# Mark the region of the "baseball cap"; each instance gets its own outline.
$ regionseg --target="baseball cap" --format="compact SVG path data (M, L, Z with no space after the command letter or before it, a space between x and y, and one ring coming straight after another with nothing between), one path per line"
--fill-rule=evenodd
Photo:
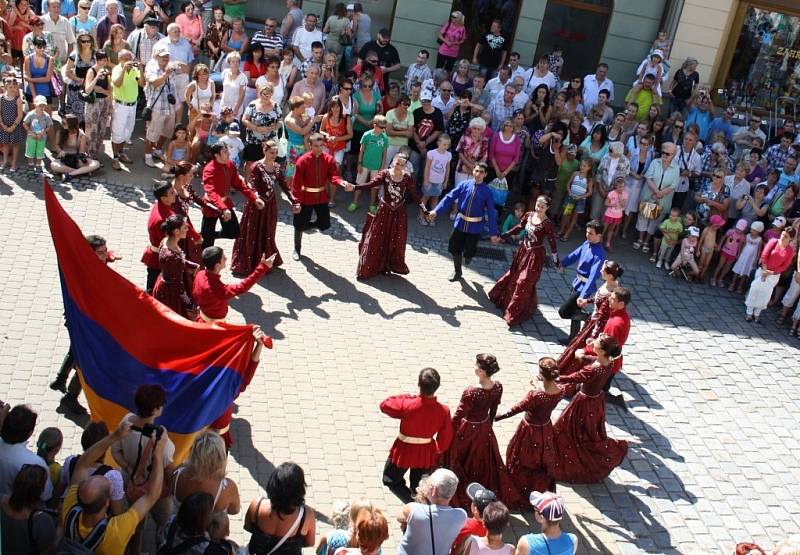
M711 225L713 225L722 226L725 222L725 220L720 216L716 214L712 216L711 217L709 221Z
M427 90L424 90L420 95L420 101L424 102L425 101L432 101L433 96L431 92Z
M564 510L564 501L562 497L552 492L541 492L533 491L530 495L529 500L535 510L541 514L547 521L559 521L563 518Z
M781 216L777 216L774 220L773 219L772 226L777 227L785 227L787 222L786 221L785 217Z
M473 502L478 510L481 512L488 504L497 500L495 493L487 489L482 484L475 482L471 482L466 488L466 493Z
M170 52L166 49L158 49L154 54L155 56L162 57L166 56L168 57L170 56Z
M693 237L699 237L700 233L700 232L698 228L694 226L690 226L688 229L689 235Z
M41 95L37 95L34 99L34 103L33 101L34 106L45 105L49 104L48 103L47 99L45 96Z
M240 129L238 123L234 122L233 122L229 125L228 130L228 134L240 135Z

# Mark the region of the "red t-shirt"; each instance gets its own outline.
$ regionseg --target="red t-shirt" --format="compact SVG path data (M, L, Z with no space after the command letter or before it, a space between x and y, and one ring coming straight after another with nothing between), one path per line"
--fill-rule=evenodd
M250 61L246 61L243 67L243 71L249 74L250 79L256 80L267 72L267 63L261 63L257 65Z

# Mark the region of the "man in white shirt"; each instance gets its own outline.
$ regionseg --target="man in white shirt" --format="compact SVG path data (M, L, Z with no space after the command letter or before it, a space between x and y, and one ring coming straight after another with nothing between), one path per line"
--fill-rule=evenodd
M73 29L68 20L60 15L61 5L61 0L50 0L47 7L48 13L42 16L41 19L44 25L44 31L52 34L57 51L57 59L59 63L65 64L69 55L75 47L76 39Z
M510 69L510 75L511 79L517 76L524 77L527 70L526 68L520 65L520 60L521 58L520 53L515 51L511 53L508 60Z
M428 66L429 54L427 50L423 49L418 52L416 63L409 66L404 79L404 89L406 93L410 95L411 90L411 86L415 81L422 83L429 79L432 79L432 73L430 67Z
M453 95L453 87L451 83L445 80L440 85L438 90L439 94L434 97L432 101L432 105L440 110L443 116L445 128L447 127L450 115L457 102L456 98Z
M613 102L614 98L614 85L611 79L607 78L608 70L608 64L601 63L597 66L596 73L587 75L584 79L583 100L584 110L588 111L593 106L597 103L599 91L604 89L609 91L609 103Z
M0 410L3 414L2 425L0 432L0 497L10 495L17 474L23 465L29 464L41 466L49 473L46 462L27 447L27 443L35 429L37 414L25 405L18 405L9 410L9 406L0 402ZM53 491L51 480L47 479L45 483L44 491L41 497L42 501L48 501L52 496Z
M309 14L305 16L304 25L296 30L292 39L292 45L295 55L295 63L299 68L305 60L311 57L312 51L312 43L317 42L323 43L323 38L321 30L317 29L317 17L313 14Z
M677 207L682 209L691 186L692 181L700 177L703 165L702 157L698 152L696 147L698 140L697 136L691 132L685 132L683 142L677 149L673 163L678 165L680 170L680 179L674 193L672 207ZM631 168L635 172L637 168Z
M736 153L735 158L737 161L742 159L744 151L753 147L753 139L760 138L763 145L766 141L766 135L761 129L761 118L756 115L750 115L749 127L742 127L733 135L733 141L736 146Z
M510 70L508 66L504 66L499 69L497 76L489 80L486 84L485 89L489 94L492 99L499 93L501 94L505 89L506 85L511 84L510 77Z
M536 65L525 72L524 79L524 91L530 96L539 84L546 84L551 92L557 87L557 81L555 75L549 69L549 57L543 54L538 60Z
M167 25L167 36L156 43L153 51L165 50L169 53L172 72L171 81L174 87L174 92L177 101L176 110L176 122L180 122L183 115L185 91L190 81L191 65L194 59L194 55L191 43L186 38L182 37L180 27L174 23ZM157 157L162 158L162 152L158 149L153 153Z

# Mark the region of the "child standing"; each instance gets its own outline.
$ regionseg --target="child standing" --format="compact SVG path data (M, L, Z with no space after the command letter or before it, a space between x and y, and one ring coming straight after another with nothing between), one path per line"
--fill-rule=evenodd
M172 139L167 147L165 155L166 159L164 166L164 171L161 177L170 177L174 168L182 161L188 160L190 146L187 129L184 124L176 124Z
M658 32L657 37L652 44L651 51L656 50L660 50L663 52L665 59L669 59L672 45L672 41L668 37L667 31L662 30Z
M720 228L724 225L725 221L720 215L716 214L709 219L709 224L702 232L698 245L700 253L698 259L699 273L698 277L701 282L703 281L707 270L714 253L718 249L717 240L717 234Z
M736 222L735 227L727 231L723 237L720 249L720 257L717 266L709 284L713 287L717 286L724 287L724 279L734 263L737 259L746 239L745 235L748 225L747 220L741 219Z
M612 245L612 241L616 233L618 226L623 222L623 212L628 200L628 195L625 185L625 176L619 176L615 178L614 187L608 194L605 201L606 209L603 218L606 236L605 246L606 250L613 252Z
M754 221L750 226L750 232L746 238L744 245L733 268L733 272L734 276L728 290L735 293L744 294L744 287L759 259L764 242L761 236L764 229L764 224L760 221Z
M676 244L678 244L680 236L684 229L683 224L680 218L680 207L673 207L668 218L661 223L660 227L663 237L660 245L656 267L660 270L662 267L669 268L669 259Z
M578 170L573 173L567 188L568 197L564 207L561 227L560 232L560 241L567 241L569 235L576 224L578 216L585 212L586 199L591 197L593 186L592 171L593 173L593 161L588 157L581 160Z
M240 138L240 131L238 123L233 122L229 124L226 135L220 138L218 142L225 145L229 153L230 159L238 169L240 165L240 154L244 148L244 144Z
M421 205L427 209L429 201L431 210L437 205L439 198L448 185L450 164L453 154L449 151L451 143L450 135L441 134L437 142L437 148L428 151L424 168ZM418 220L421 225L435 226L435 220L429 224L421 211Z
M25 155L28 159L28 165L42 168L48 131L53 125L52 119L45 109L48 104L46 97L40 95L35 97L34 102L34 109L27 113L23 121L23 126L28 135L26 142L26 148Z
M358 162L356 184L362 184L371 180L385 165L388 146L388 136L385 131L387 125L385 117L377 114L373 119L373 129L365 132L361 138ZM376 202L378 191L373 187L370 191L370 199L369 212L374 215L377 210ZM356 188L352 203L347 207L348 212L355 212L358 207L358 203L361 191Z
M699 269L695 257L695 253L698 243L698 239L700 235L699 229L692 225L688 230L686 237L682 240L680 252L671 266L671 271L669 275L676 278L678 270L681 270L685 279L690 282L690 279L683 270L683 267L687 265L691 268L691 276L696 278L699 274Z
M520 202L519 202L514 205L514 211L505 218L501 231L501 236L505 236L508 231L516 226L521 220L525 212L525 204ZM506 241L510 243L514 243L519 241L525 237L525 230L523 229L516 235L507 236Z

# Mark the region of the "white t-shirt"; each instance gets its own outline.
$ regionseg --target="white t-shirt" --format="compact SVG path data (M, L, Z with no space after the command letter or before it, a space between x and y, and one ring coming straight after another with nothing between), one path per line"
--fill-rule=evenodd
M218 143L225 145L229 153L230 158L233 160L240 160L239 156L244 147L242 140L238 136L225 135L218 140Z
M452 152L446 151L442 154L436 148L427 152L427 159L430 160L430 166L428 174L428 182L430 183L439 185L445 183L450 162L452 158Z
M266 75L261 75L256 81L255 85L257 90L262 86L267 83L273 84L273 94L272 99L275 104L279 106L281 105L285 92L285 79L281 76L279 84L277 86L268 81Z
M525 72L525 78L524 91L529 95L542 83L548 86L550 93L554 90L557 84L555 76L552 72L548 71L546 75L542 77L536 76L534 67Z
M223 89L220 102L220 106L228 106L232 108L236 106L240 96L241 90L247 86L247 76L241 71L236 77L232 77L230 69L226 68L222 73L223 81ZM239 109L241 113L244 106Z
M301 26L294 32L294 36L292 41L292 45L298 47L298 48L304 59L310 59L312 51L311 44L316 41L323 42L322 32L318 29L309 32L305 28ZM297 58L294 59L295 65L299 67L302 62Z
M143 452L149 438L142 436L141 432L131 429L130 433L119 441L111 446L112 454L115 454L117 458L123 458L132 468L136 462L139 451L140 441ZM163 464L165 468L172 462L175 451L175 446L169 437L165 435L158 441L167 441L163 450ZM131 421L135 416L129 412L123 419Z

